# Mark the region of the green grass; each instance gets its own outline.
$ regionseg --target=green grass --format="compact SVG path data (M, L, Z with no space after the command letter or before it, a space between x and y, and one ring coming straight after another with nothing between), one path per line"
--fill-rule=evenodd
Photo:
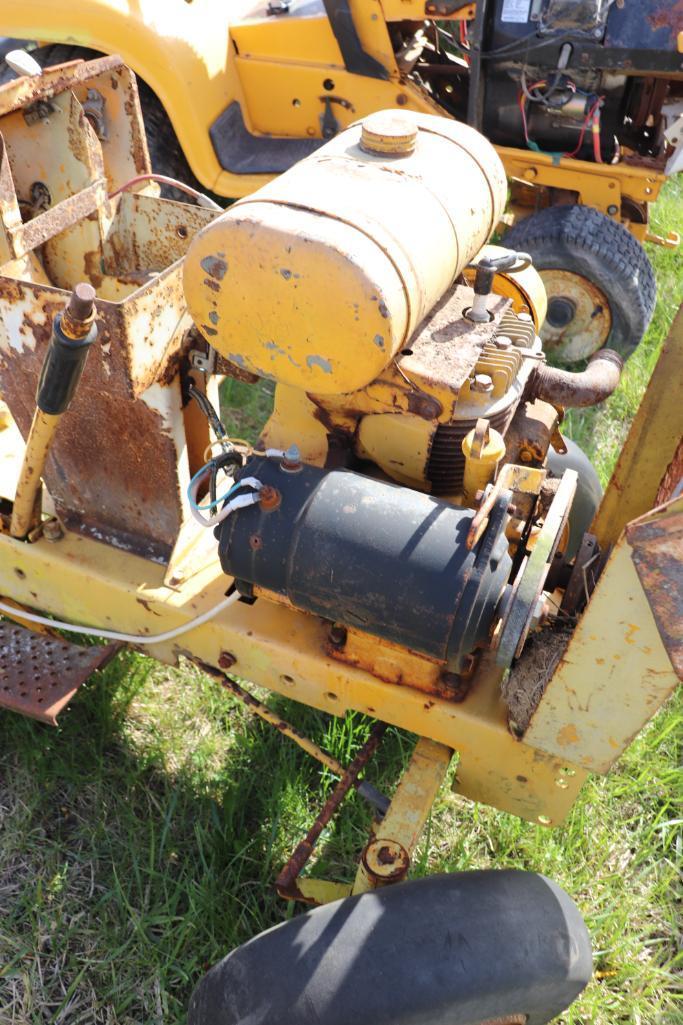
M127 652L87 683L55 731L6 713L0 715L0 1025L180 1025L191 989L206 969L232 947L293 913L273 892L274 875L311 820L333 781L327 773L271 729L250 718L239 705L189 664L174 671ZM683 860L680 745L683 705L680 694L650 722L608 778L591 778L564 826L551 832L455 796L444 787L415 863L418 874L496 865L538 870L557 880L576 898L593 937L597 975L580 1000L559 1020L568 1025L683 1025L683 1011L676 1001L677 897ZM570 418L567 430L589 450L605 479L634 413L674 311L683 297L677 254L654 249L661 296L649 335L629 363L622 388L603 408ZM348 880L369 823L366 809L355 793L323 837L315 872ZM340 759L347 762L367 736L368 722L355 714L338 721L273 695L268 701ZM415 740L392 729L368 773L370 780L389 791ZM227 400L242 407L235 428L251 434L266 413L269 397L235 384ZM671 181L655 212L655 227L683 229L683 184Z

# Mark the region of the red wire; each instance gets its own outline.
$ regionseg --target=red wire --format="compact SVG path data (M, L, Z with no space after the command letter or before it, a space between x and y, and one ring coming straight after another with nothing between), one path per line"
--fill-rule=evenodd
M151 173L136 176L130 179L118 188L108 195L110 200L133 185L148 181L153 181L174 187L182 191L196 199L203 198L201 193L193 188L178 180L161 174Z
M584 120L577 145L571 153L565 153L564 156L568 158L573 158L581 150L583 143L586 131L602 101L599 97L589 111Z
M582 148L586 132L590 124L593 137L593 151L596 162L603 162L600 146L600 108L604 99L600 96L590 109L584 120L576 147L573 151L561 154L566 158L574 158ZM525 141L529 145L528 125L526 111L526 98L523 92L519 93L519 104L523 125ZM533 88L544 83L540 82L527 88Z

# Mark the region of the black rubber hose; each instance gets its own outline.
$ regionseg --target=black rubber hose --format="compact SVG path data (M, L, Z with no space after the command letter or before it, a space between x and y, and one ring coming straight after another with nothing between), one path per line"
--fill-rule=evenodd
M591 357L586 370L576 373L562 369L545 365L540 365L530 379L525 399L531 400L540 399L565 408L579 408L597 405L609 397L616 389L620 381L623 364L621 356L613 350L603 349Z

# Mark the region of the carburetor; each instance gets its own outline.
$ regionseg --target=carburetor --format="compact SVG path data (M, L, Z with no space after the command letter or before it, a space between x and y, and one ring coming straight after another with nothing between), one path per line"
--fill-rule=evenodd
M262 446L235 475L227 504L213 516L222 566L248 600L265 596L332 621L329 653L399 683L446 690L471 672L481 651L494 646L503 665L512 662L537 614L548 570L564 536L577 476L569 469L558 486L547 481L546 458L550 444L564 449L558 428L563 406L597 401L617 385L620 368L612 354L602 353L582 376L546 368L538 331L546 310L543 287L527 256L487 244L503 212L507 189L503 167L493 147L472 128L433 116L390 111L372 115L343 133L274 182L230 208L195 237L184 265L185 295L196 326L233 372L276 381L274 411L262 435Z

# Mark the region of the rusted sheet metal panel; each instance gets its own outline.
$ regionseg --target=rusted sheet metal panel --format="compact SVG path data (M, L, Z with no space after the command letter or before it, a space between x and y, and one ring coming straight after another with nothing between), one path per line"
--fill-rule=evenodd
M57 726L57 716L92 672L106 664L118 649L118 645L94 646L84 648L66 641L63 637L41 635L14 623L0 622L0 706L52 725Z
M13 256L20 257L61 233L89 215L95 213L106 197L106 193L104 180L99 180L72 196L67 197L55 206L8 233L11 240Z
M655 502L655 506L660 506L676 495L683 493L683 437L682 437L673 458L666 471L661 481Z
M120 57L108 56L90 62L74 61L44 69L40 76L16 78L0 86L0 116L12 111L28 107L38 100L50 98L98 74L117 71L125 67Z
M156 290L157 296L142 296L128 304L96 303L100 337L90 355L74 402L60 424L47 464L45 479L57 511L68 527L155 560L168 559L182 520L182 487L186 477L179 383L172 378L180 351L184 312L179 268L168 283ZM65 306L63 291L0 277L0 389L23 436L27 436L34 409L36 388L50 336L52 317ZM166 327L169 316L180 332L155 368L147 367L147 379L133 387L130 367L138 347L144 354L166 345L169 339L154 339L155 327Z
M96 288L99 335L71 409L58 428L44 476L58 514L68 527L154 560L168 560L183 520L188 469L178 370L191 321L186 312L181 273L182 258L193 235L213 218L211 211L127 192L109 202L106 191L149 169L135 80L117 59L106 59L14 85L0 95L1 127L4 143L0 157L0 207L4 231L0 252L5 276L0 276L0 391L25 439L35 407L35 393L55 314L62 309L68 293L78 281L88 281ZM48 112L31 109L28 123L26 106L38 100L49 102ZM41 184L41 206L29 203L37 178ZM30 251L32 264L17 258Z
M633 559L633 549L623 536L613 551L588 605L532 717L524 738L524 743L593 771L605 773L674 689L677 679ZM671 599L657 598L661 609ZM680 561L677 570L680 583Z
M650 516L629 525L626 534L632 549L632 557L643 588L646 594L665 647L679 678L683 679L683 498L677 498Z

